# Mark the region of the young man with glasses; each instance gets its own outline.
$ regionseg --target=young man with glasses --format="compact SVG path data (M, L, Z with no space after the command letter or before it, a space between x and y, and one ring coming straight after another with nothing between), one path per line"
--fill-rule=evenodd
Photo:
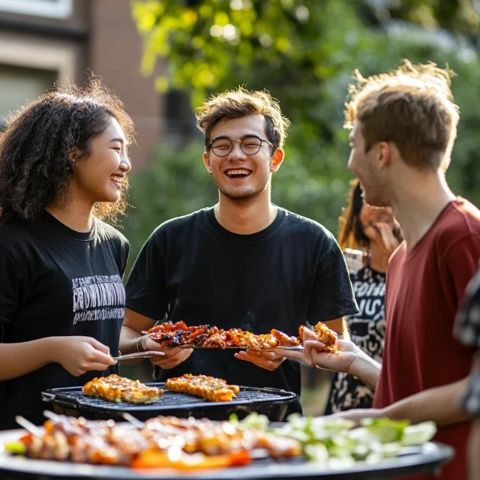
M271 204L271 179L284 160L283 142L289 122L282 114L278 103L266 92L251 92L241 88L215 96L197 111L197 123L205 136L204 165L218 188L219 199L216 205L164 223L155 230L140 252L127 284L127 312L122 331L121 352L159 349L159 345L140 333L161 320L184 321L189 325L211 324L225 329L237 327L257 333L265 333L275 328L296 336L301 324L335 320L337 329L343 316L354 314L357 310L343 256L333 236L319 224ZM153 361L160 379L191 373L212 375L236 384L260 387L275 387L300 393L300 373L298 365L273 352L215 350L206 351L176 348L166 348L164 357ZM287 413L301 410L298 402Z

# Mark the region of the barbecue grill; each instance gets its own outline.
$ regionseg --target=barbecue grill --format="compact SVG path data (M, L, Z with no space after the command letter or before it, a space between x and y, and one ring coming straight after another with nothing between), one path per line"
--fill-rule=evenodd
M49 389L41 393L43 401L50 403L49 408L56 413L74 416L83 416L90 419L122 419L122 412L127 412L142 420L161 415L173 415L179 417L209 418L213 420L226 420L233 412L241 418L254 411L268 416L271 421L278 421L282 420L287 408L288 403L295 401L297 394L280 389L241 386L240 391L232 401L226 402L208 402L203 399L186 394L168 391L163 383L150 383L146 385L162 388L166 393L155 402L150 404L135 404L124 402L115 403L100 398L87 396L82 391L82 387L70 387Z

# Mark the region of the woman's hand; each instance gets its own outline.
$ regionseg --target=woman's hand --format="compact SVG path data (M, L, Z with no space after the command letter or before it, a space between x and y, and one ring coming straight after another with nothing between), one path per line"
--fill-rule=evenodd
M390 223L380 221L373 224L376 229L378 234L377 236L378 244L381 245L385 256L390 257L393 252L398 246L400 242L394 234L393 232L394 226Z
M337 340L336 345L336 352L333 353L325 350L325 346L321 341L314 339L316 340L308 340L304 341L304 355L307 362L311 366L323 369L330 370L337 372L345 372L349 373L352 364L361 353L361 351L354 343L349 340Z
M117 363L113 359L110 354L109 348L92 337L80 336L65 336L63 337L50 337L49 343L51 348L52 356L51 361L58 363L70 373L75 376L79 376L89 371L102 371Z

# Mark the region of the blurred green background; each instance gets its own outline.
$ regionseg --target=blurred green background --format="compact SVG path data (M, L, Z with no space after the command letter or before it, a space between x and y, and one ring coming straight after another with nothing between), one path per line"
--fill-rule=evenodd
M242 85L250 89L268 89L281 103L283 111L293 122L286 143L286 161L273 180L273 199L275 203L317 220L336 233L338 216L344 203L350 175L346 168L348 156L347 133L343 128L343 108L349 83L356 68L364 75L385 71L398 66L405 57L417 63L431 61L454 70L453 92L462 112L458 136L448 177L454 191L480 204L480 169L476 167L480 116L477 100L480 93L479 6L469 0L210 0L139 0L131 2L133 14L145 42L143 65L146 74L152 74L156 62L161 58L165 63L164 74L155 80L160 91L175 89L188 99L193 109L212 93ZM215 203L216 192L202 164L202 139L199 133L182 139L166 140L158 146L155 157L147 167L133 175L129 201L131 207L123 223L124 232L131 242L131 261L152 229L164 220Z
M357 68L365 76L395 68L405 57L414 62L434 62L443 67L448 66L458 74L453 80L453 92L462 112L458 136L448 177L454 191L480 205L480 169L476 166L479 144L480 112L477 101L480 93L479 20L480 2L467 0L308 0L133 0L132 12L145 42L143 62L144 73L151 75L160 60L164 66L162 75L156 77L156 86L162 92L174 90L192 106L190 112L212 93L242 85L250 89L267 89L280 101L284 113L293 122L286 143L286 161L273 180L273 201L286 208L319 221L333 232L337 231L337 220L343 206L350 176L346 168L348 156L347 132L343 128L343 108L353 71ZM132 176L129 200L131 207L123 223L124 232L131 242L131 262L152 229L166 219L193 211L216 201L216 192L202 164L202 136L193 134L182 139L166 140L158 146L155 157L146 168ZM306 391L307 413L319 411L324 394ZM319 374L308 372L306 383L315 384Z

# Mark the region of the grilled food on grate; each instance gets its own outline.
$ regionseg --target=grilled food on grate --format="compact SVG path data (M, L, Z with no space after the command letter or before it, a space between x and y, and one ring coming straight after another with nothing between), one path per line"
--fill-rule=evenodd
M218 402L231 401L241 389L236 385L230 385L223 379L213 377L204 375L199 375L185 374L180 377L170 378L166 380L166 387L170 390L176 392L185 393L203 398L213 402Z
M126 402L138 404L141 403L152 403L159 399L165 393L162 389L154 387L150 387L137 380L133 380L114 374L104 377L97 377L87 383L83 386L82 390L86 395L99 397L114 402Z

